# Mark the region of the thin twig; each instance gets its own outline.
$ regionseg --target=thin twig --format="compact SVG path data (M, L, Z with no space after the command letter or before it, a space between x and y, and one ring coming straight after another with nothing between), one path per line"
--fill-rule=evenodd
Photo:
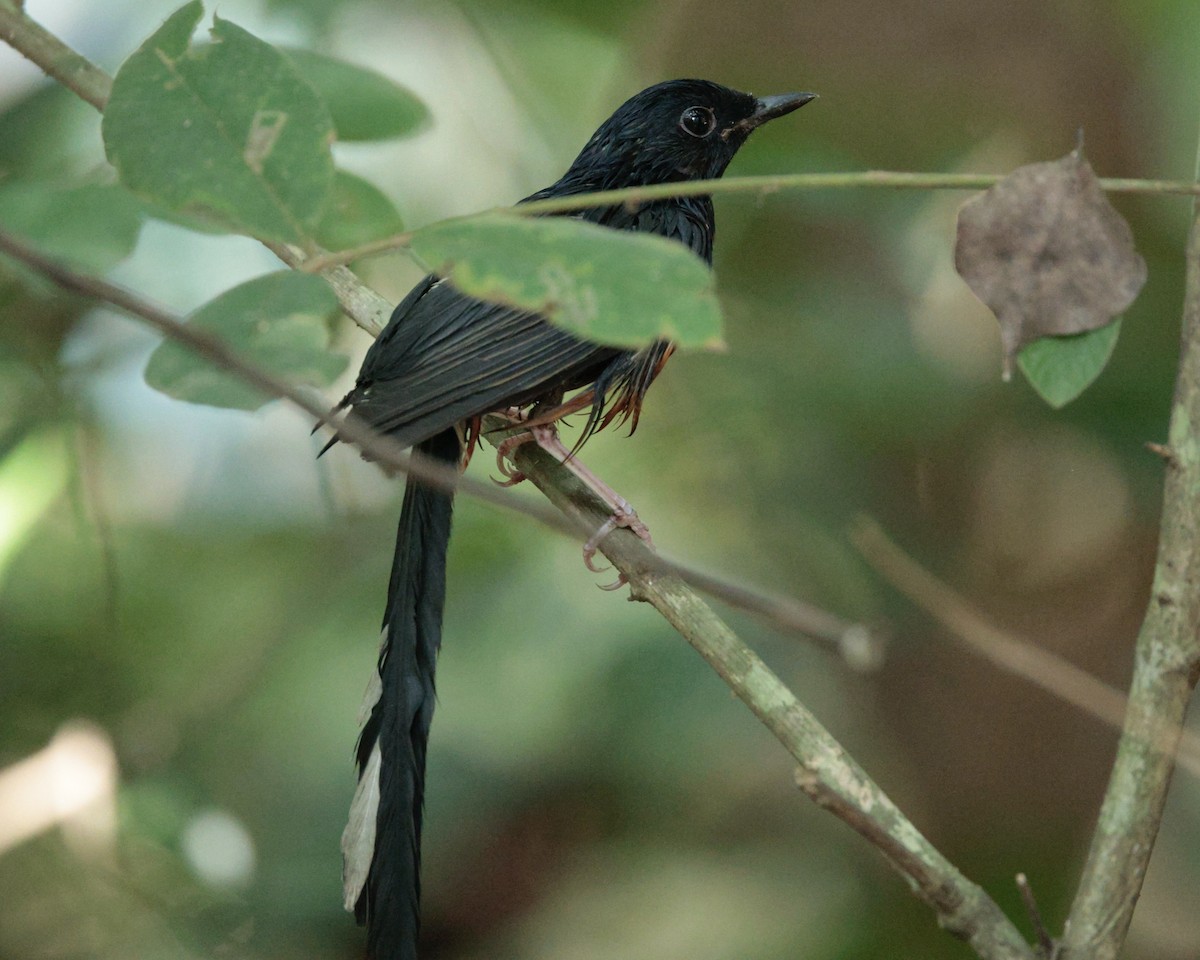
M366 243L353 248L323 253L305 260L297 267L305 272L318 273L333 266L349 264L356 261L397 251L407 249L410 245L415 231L406 231Z
M635 206L656 200L682 196L746 193L766 194L786 190L798 190L862 188L984 190L1005 179L1003 174L947 173L917 173L886 171L857 172L768 175L640 186L542 200L492 211L524 216L571 212L601 206ZM307 262L302 269L313 272L409 247L416 231L406 231L345 250L318 255ZM1200 196L1200 182L1101 178L1098 183L1105 191L1146 194Z
M1025 873L1017 873L1015 880L1020 895L1035 932L1039 949L1045 960L1052 960L1056 951L1055 941L1047 929L1040 910L1027 877Z
M1129 701L1126 695L1061 657L998 627L952 589L927 571L890 540L876 521L861 516L853 523L849 537L866 560L884 579L963 641L969 648L1005 672L1018 676L1114 729L1121 730ZM1163 730L1158 746L1171 751L1182 736L1179 764L1200 778L1200 735L1176 727Z
M24 10L12 0L0 0L0 39L15 49L68 89L103 113L113 81L108 75L25 14Z

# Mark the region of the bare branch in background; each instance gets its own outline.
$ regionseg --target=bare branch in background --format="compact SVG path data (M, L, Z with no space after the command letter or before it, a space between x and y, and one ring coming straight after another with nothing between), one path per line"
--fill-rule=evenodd
M851 541L881 577L946 628L972 650L1003 671L1015 675L1117 730L1121 730L1129 701L1126 695L1056 654L1016 636L991 623L980 611L902 551L873 519L860 516L851 529ZM1164 732L1158 743L1162 750L1171 750L1182 736L1179 764L1200 778L1200 736L1177 726Z

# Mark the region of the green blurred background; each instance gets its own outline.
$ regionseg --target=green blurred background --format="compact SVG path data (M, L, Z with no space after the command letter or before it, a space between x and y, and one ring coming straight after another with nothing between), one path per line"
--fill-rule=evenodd
M730 611L731 620L947 855L1026 925L1011 878L1026 871L1053 929L1063 921L1114 750L1114 732L971 657L875 579L845 538L849 519L866 511L997 621L1124 688L1153 563L1161 466L1142 444L1164 438L1175 363L1188 206L1182 199L1115 197L1149 265L1149 283L1127 316L1113 362L1081 400L1053 413L1022 383L1002 384L996 326L952 271L951 238L960 194L854 191L719 197L716 268L728 321L728 353L678 355L654 387L636 438L604 434L588 445L587 461L635 503L665 553L893 630L884 668L858 675L836 657ZM18 843L0 821L0 957L359 957L364 938L341 908L339 838L353 786L354 715L374 660L400 489L342 448L317 463L307 420L276 405L252 415L188 406L148 390L140 375L156 336L104 310L89 311L8 280L0 307L0 772L9 787L50 742L79 746L75 774L117 783L115 805ZM459 500L429 773L425 879L426 957L740 960L967 956L862 841L797 793L786 754L651 610L597 590L574 545L517 518ZM998 172L1070 151L1080 127L1099 175L1186 178L1192 174L1200 99L1200 6L1192 0L812 0L410 3L222 0L219 14L274 42L310 45L396 77L429 103L435 123L413 141L336 147L338 162L384 188L411 225L512 201L555 179L610 109L645 85L674 76L702 76L762 94L811 88L821 101L755 135L731 174L867 169ZM103 164L96 114L0 48L0 177L70 177ZM1200 788L1180 775L1131 935L1130 959L1200 956ZM110 276L181 312L277 264L256 243L149 222L136 253ZM110 71L174 8L174 1L28 2L29 12ZM418 277L414 266L394 256L370 263L366 279L394 299ZM368 338L346 322L336 345L358 360Z

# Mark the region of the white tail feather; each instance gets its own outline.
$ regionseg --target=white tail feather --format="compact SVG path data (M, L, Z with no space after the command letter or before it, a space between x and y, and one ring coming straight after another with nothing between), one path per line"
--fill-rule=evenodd
M367 879L373 857L376 834L377 815L380 797L380 778L381 756L380 746L377 741L373 747L366 766L362 772L352 801L348 822L341 839L341 846L343 857L343 888L345 910L353 912Z
M343 884L345 909L352 912L366 882L373 857L380 792L381 750L377 740L373 746L366 765L361 772L351 805L348 822L341 839L343 858ZM357 718L360 733L382 695L382 683L380 669L374 669L371 674ZM381 650L387 639L386 626L381 637Z

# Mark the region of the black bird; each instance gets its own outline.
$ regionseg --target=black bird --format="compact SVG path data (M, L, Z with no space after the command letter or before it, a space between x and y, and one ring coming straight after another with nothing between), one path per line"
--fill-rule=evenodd
M635 427L645 393L672 350L665 340L634 352L580 339L531 313L473 299L433 274L422 280L396 308L386 328L367 352L355 386L338 406L426 457L447 464L461 464L483 413L531 405L541 423L575 410L591 408L584 438L618 418ZM452 494L410 481L405 493L389 587L378 666L367 692L356 756L360 779L343 839L345 904L368 929L368 955L375 960L416 960L419 927L419 871L426 747L434 705L434 673L441 637L446 552L451 530ZM758 98L704 80L676 80L655 85L630 98L598 129L560 180L522 202L616 188L718 178L751 132L765 122L795 110L815 97L807 93ZM711 197L706 195L589 209L572 215L611 228L654 233L679 241L711 264L715 224ZM565 393L583 390L564 404Z

